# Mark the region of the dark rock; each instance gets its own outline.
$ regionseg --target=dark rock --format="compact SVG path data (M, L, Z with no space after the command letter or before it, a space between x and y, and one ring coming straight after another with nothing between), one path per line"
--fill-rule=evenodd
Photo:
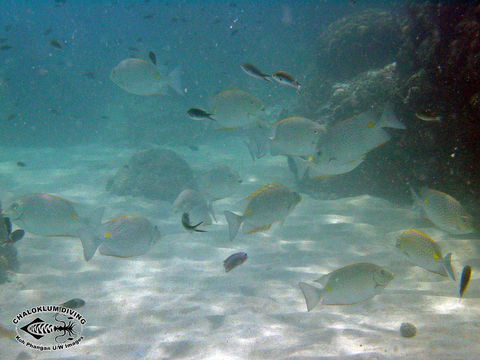
M338 80L347 79L373 68L380 68L394 61L401 42L400 24L390 13L378 10L366 10L356 14L343 18L331 24L328 28L320 37L318 60L318 69L322 76Z
M192 171L187 163L173 151L162 149L152 149L136 154L123 166L116 173L107 183L106 190L118 195L142 196L146 198L163 200L173 202L180 192L187 188L197 188Z

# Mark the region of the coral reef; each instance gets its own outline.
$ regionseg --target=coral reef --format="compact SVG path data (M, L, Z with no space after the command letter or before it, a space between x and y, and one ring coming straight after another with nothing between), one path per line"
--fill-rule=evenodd
M400 26L396 19L388 12L377 10L366 10L357 14L343 18L331 24L325 32L320 36L319 43L318 66L321 76L338 80L349 79L372 68L380 68L394 61L400 45Z
M128 163L121 167L113 177L107 181L106 189L117 195L121 195L142 196L146 198L163 200L173 202L180 192L187 188L197 188L192 171L187 163L178 155L173 151L162 149L152 149L134 155L129 159Z

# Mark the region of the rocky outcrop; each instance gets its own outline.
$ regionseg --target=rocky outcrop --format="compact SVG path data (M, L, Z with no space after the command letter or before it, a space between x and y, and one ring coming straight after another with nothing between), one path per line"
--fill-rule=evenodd
M106 190L118 195L144 196L145 198L163 200L173 202L180 192L187 188L197 188L192 171L187 163L178 155L173 151L162 149L152 149L136 154L123 166L119 169L115 175L107 182Z

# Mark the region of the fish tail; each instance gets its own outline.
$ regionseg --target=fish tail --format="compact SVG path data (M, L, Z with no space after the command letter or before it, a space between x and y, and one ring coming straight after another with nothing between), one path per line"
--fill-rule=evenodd
M92 207L91 205L83 204L76 204L75 207L81 219L82 219L82 223L88 226L93 227L100 224L102 220L103 214L105 210L105 207Z
M240 216L229 211L225 211L224 214L229 227L229 235L230 241L234 241L233 240L237 234L240 226L242 222L242 216Z
M217 222L217 221L213 207L213 203L212 201L208 201L207 204L208 211L212 217L215 222Z
M101 243L101 239L97 236L94 228L90 227L86 227L79 230L78 235L82 243L84 257L86 261L89 261L94 255L97 249Z
M201 225L202 223L203 225L203 221L202 221L197 224L192 226L192 229L196 232L206 232L206 230L197 229L197 227Z
M271 75L265 74L263 77L264 80L271 82L273 81L273 79Z
M180 66L177 66L168 76L168 83L171 88L178 94L180 95L184 95L184 94L181 83L181 76L182 72Z
M457 281L456 280L453 269L451 263L451 259L452 253L448 253L444 258L443 261L443 265L449 276L455 281Z
M304 160L299 157L294 156L292 157L291 157L294 164L295 164L296 170L296 174L298 179L302 179L306 177L307 175L308 169L309 169L307 161Z
M385 106L379 122L380 127L384 127L400 129L406 129L405 125L400 121L394 113L393 111L393 107L391 103L387 103Z
M303 282L300 282L299 285L305 298L306 303L307 307L307 310L310 311L314 308L321 302L322 298L322 291L319 289L313 286Z

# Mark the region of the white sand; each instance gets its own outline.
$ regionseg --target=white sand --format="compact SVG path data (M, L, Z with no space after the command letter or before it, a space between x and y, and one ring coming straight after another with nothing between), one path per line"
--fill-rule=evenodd
M182 229L179 216L173 214L170 204L136 198L115 196L104 191L106 181L136 150L86 146L59 150L45 149L1 149L0 162L1 199L6 203L16 196L31 192L52 192L73 200L106 206L105 220L128 213L140 213L158 225L164 236L148 254L134 259L118 259L97 254L88 264L83 259L80 241L75 238L47 238L28 234L17 244L20 266L19 272L11 275L11 282L0 285L0 323L9 327L13 317L24 309L41 304L57 304L76 297L84 299L87 305L78 310L88 321L83 333L85 341L67 351L42 353L30 350L12 340L0 338L0 359L14 359L24 351L36 359L203 359L207 360L274 359L480 359L478 338L480 323L480 288L478 284L478 240L451 236L419 220L409 208L399 208L384 200L367 196L328 201L315 200L306 195L281 228L277 225L267 232L248 235L239 234L233 243L228 240L228 230L222 213L244 196L264 184L275 181L294 186L283 158L265 158L253 163L239 141L232 144L229 140L220 153L203 145L197 153L182 147L174 149L195 167L207 167L224 163L236 169L244 179L241 191L236 197L216 202L215 208L219 222L209 227L207 233L191 234ZM364 303L348 306L319 306L309 314L297 282L314 280L325 273L356 262L373 262L389 269L397 275L383 293ZM438 240L444 253L453 252L453 265L458 277L464 264L473 265L473 279L463 301L458 301L458 283L408 264L394 247L395 236L400 230L416 227ZM228 255L243 250L250 256L246 263L228 273L223 272L222 262ZM400 337L399 326L406 321L416 324L418 331L416 337L409 339ZM28 167L18 168L15 164L18 159L24 161ZM231 149L242 150L240 155Z

